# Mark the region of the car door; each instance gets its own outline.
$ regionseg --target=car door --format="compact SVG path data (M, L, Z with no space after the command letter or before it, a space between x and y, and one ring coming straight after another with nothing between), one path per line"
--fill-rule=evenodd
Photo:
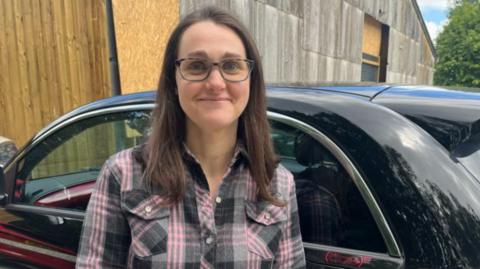
M13 183L11 202L0 210L3 232L0 238L0 255L5 262L28 263L50 268L73 268L84 214L93 187L102 165L110 155L143 142L148 132L151 105L135 105L97 110L79 115L65 120L33 140L32 144L22 151L14 161L14 165L6 168L14 171L6 172L6 181Z
M301 231L303 240L308 268L336 269L341 268L380 268L385 269L402 268L403 260L399 247L378 205L365 182L348 158L332 140L314 128L296 119L275 113L269 113L272 141L283 165L293 173L295 179Z

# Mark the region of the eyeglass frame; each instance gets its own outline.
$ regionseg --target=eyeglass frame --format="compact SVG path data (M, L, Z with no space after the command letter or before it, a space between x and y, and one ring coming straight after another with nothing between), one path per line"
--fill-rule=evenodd
M219 62L213 62L208 59L204 58L200 58L188 57L186 58L182 58L175 60L175 65L179 70L179 72L182 78L187 81L194 82L199 82L207 80L211 73L213 69L213 66L217 66L220 74L225 81L232 82L232 83L245 81L246 80L250 78L251 74L252 71L254 67L255 61L250 59L237 59L239 58L231 59L225 59ZM184 75L179 67L180 67L181 63L186 60L204 60L210 63L210 64L209 70L204 79L199 80L191 80L184 77ZM238 60L242 61L247 62L248 68L249 69L246 78L242 80L230 80L226 78L225 77L221 68L220 64L230 60Z

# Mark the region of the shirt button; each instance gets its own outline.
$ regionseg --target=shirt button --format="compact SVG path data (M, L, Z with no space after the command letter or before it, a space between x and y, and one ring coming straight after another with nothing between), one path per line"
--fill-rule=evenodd
M152 210L152 207L150 206L146 206L144 210L145 212L145 213L149 214Z
M268 213L265 213L264 217L267 221L268 220L271 218L271 215Z
M207 236L206 243L208 245L210 245L214 240L210 235L208 238Z
M221 197L219 197L217 196L215 200L217 204L220 204L222 201Z

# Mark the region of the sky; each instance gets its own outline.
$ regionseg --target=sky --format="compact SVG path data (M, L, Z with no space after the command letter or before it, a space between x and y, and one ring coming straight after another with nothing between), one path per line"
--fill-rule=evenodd
M436 38L446 24L447 22L447 17L448 9L451 4L451 0L416 0L419 6L422 13L423 18L428 29L430 36L434 42Z

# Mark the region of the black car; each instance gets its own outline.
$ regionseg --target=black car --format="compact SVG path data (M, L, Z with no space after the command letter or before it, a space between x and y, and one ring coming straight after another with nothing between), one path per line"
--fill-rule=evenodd
M295 176L302 235L309 268L435 268L480 268L480 94L448 90L434 87L377 85L373 86L271 87L267 90L272 139L281 161ZM150 114L154 106L154 92L147 92L104 99L79 108L63 116L42 130L8 162L1 172L0 245L0 264L16 268L73 268L85 209L100 168L107 157L123 149L143 143L148 135Z

